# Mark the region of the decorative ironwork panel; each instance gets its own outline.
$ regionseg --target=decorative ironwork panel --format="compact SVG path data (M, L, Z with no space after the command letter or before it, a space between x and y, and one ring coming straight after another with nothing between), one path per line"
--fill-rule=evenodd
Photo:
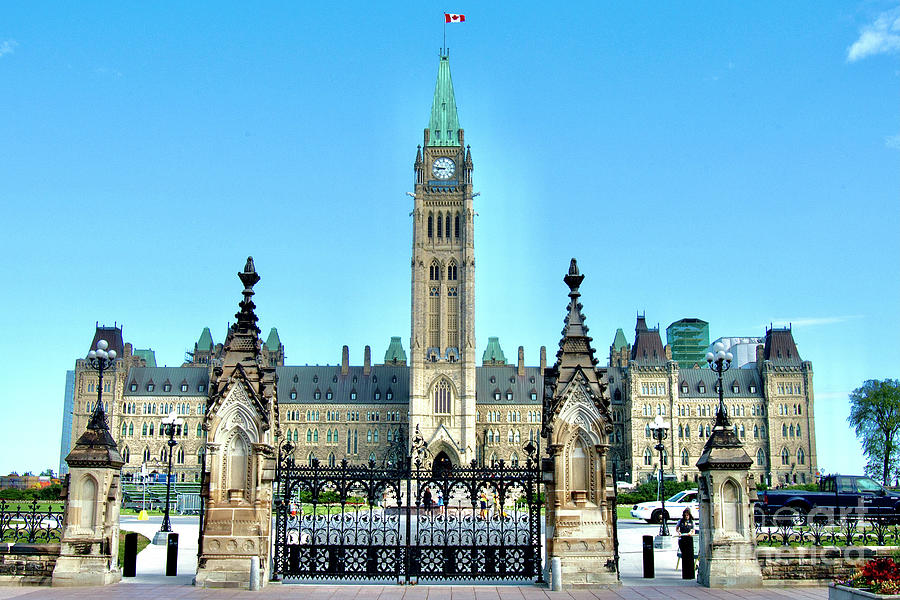
M60 509L54 509L49 503L46 508L41 508L41 504L35 499L31 503L0 500L0 541L4 542L35 543L51 543L60 541L64 512Z
M542 580L541 493L535 446L525 448L529 456L524 466L454 467L442 463L432 468L424 468L422 452L415 459L376 468L374 460L365 466L353 466L344 461L338 466L324 467L314 459L309 467L295 464L289 444L279 457L275 504L274 574L285 579L434 580Z

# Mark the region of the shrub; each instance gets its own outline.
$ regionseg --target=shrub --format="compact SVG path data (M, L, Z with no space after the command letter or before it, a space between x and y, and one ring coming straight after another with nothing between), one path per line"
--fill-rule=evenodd
M630 492L620 492L617 497L617 505L628 505L657 500L657 481L651 480L640 485ZM695 488L696 484L692 482L664 481L663 491L663 497L668 498L682 490Z

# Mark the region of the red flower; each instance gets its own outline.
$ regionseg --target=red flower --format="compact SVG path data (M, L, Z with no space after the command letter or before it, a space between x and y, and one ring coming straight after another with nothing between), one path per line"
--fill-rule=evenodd
M861 568L860 575L871 583L900 580L900 565L896 564L892 558L876 558L869 561Z

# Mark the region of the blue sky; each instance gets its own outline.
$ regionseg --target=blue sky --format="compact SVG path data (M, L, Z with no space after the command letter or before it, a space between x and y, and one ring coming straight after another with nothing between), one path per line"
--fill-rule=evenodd
M604 358L617 326L632 337L636 310L661 327L687 315L710 321L711 336L763 335L765 324L791 322L802 357L814 363L819 464L827 471L859 472L860 451L845 423L848 392L869 378L898 377L900 325L900 168L900 5L896 2L696 3L518 3L514 5L463 1L447 7L428 2L322 5L222 3L4 5L0 10L0 199L6 223L1 240L7 285L2 298L4 370L0 401L7 426L0 445L0 471L56 468L65 374L88 349L95 321L124 323L126 340L156 350L159 364L178 365L206 325L220 342L239 301L237 271L251 253L262 276L256 298L263 331L277 325L291 364L337 363L343 343L360 364L365 343L382 357L391 335L401 335L408 349L412 163L429 116L445 10L467 14L467 22L446 27L459 113L476 166L477 345L496 334L509 357L523 344L528 362L536 365L541 344L553 357L567 302L562 277L573 255L587 276L582 297L597 349Z

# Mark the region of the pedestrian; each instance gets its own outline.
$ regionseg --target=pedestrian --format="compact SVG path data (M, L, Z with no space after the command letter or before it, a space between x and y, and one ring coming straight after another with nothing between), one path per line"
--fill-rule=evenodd
M480 510L480 516L479 514L481 520L487 520L487 497L485 491L481 490L479 498Z
M680 538L685 537L690 537L693 543L693 538L695 523L689 508L685 508L681 518L676 525L676 531ZM681 544L679 543L678 547L676 564L675 568L677 569L682 556L681 549ZM696 551L695 553L695 560L696 558Z
M432 494L430 488L426 487L423 494L422 499L422 503L426 510L430 511L432 500Z
M444 514L444 500L443 495L441 490L438 490L436 494L436 502L438 509L439 514L442 515Z

